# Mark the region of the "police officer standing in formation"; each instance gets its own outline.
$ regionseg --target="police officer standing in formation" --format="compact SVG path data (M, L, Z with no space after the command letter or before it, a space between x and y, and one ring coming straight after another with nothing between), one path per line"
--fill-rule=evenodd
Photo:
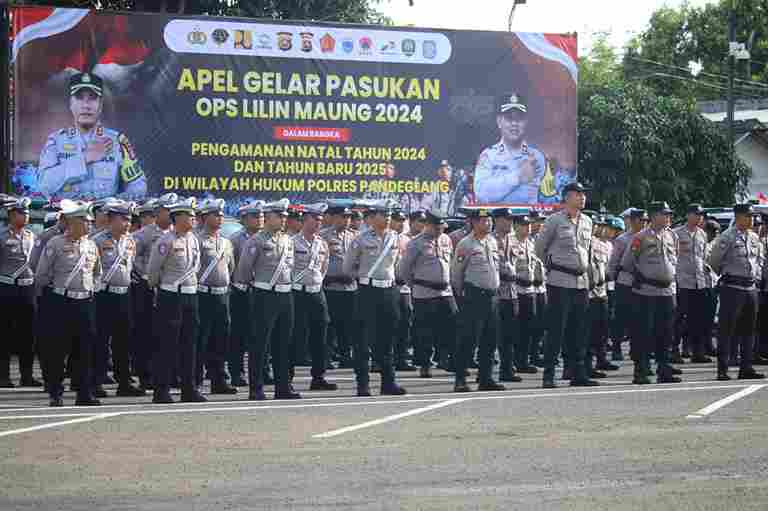
M327 272L329 261L329 251L327 242L318 235L327 204L314 204L303 207L302 230L293 237L294 251L294 261L292 279L295 307L295 337L301 345L309 347L312 362L310 390L337 390L337 385L326 380L325 376L328 358L326 340L329 321L328 305L323 287L323 280Z
M61 214L65 219L66 233L52 238L47 244L40 257L35 274L35 283L39 291L50 286L51 293L48 310L51 322L56 324L56 336L52 331L46 339L45 354L46 380L51 406L63 406L62 397L65 359L73 342L77 342L79 349L79 362L76 369L77 389L76 405L89 406L101 404L92 394L92 354L97 333L94 298L95 286L101 280L102 268L98 250L94 242L87 237L88 222L92 221L90 202L73 202L68 200L61 203Z
M673 375L673 369L668 362L668 353L674 334L676 283L676 271L678 260L677 238L669 228L672 212L666 202L651 202L648 207L651 225L634 236L623 256L621 265L624 270L633 274L633 288L638 342L639 348L635 350L636 361L633 384L647 384L650 371L649 357L654 352L657 364L657 383L679 383L681 379Z
M399 322L395 329L394 356L395 370L400 371L416 371L415 367L408 361L408 352L411 345L411 331L413 323L413 302L411 288L402 279L396 279L399 295L398 303L400 316ZM404 233L407 217L402 211L395 211L392 216L391 227L398 235L398 248L401 255L405 253L407 245L411 242L411 237Z
M500 328L499 327L500 381L513 382L521 382L521 378L515 374L515 344L519 335L519 305L516 285L516 266L519 255L519 243L512 228L514 215L512 210L505 208L500 208L493 211L494 224L494 234L499 252L500 284L497 293L498 300Z
M586 363L586 321L589 299L588 295L589 281L587 273L592 249L592 220L580 211L585 207L587 189L579 183L570 183L563 188L564 209L549 217L535 243L536 254L549 268L547 289L549 313L549 327L547 340L544 347L543 388L556 388L554 380L555 362L563 346L565 346L565 372L571 371L571 386L593 386L599 383L588 378Z
M200 326L197 347L196 385L202 386L204 365L211 382L211 394L237 394L237 389L226 382L226 372L225 363L228 354L231 329L230 312L230 275L234 272L235 264L232 243L221 235L221 227L224 214L225 201L221 199L212 199L203 202L199 208L200 228L196 233L200 247L200 264L198 272L198 298L200 321Z
M294 263L294 246L292 238L284 232L289 202L286 198L276 202L265 204L262 209L265 215L264 229L246 241L243 246L233 280L237 284L250 286L252 327L249 351L249 400L264 400L264 361L267 345L273 335L277 336L276 351L273 355L275 362L275 399L296 399L302 396L291 387L289 379L290 354L294 324L294 304L292 290L292 271Z
M361 331L355 348L355 360L357 383L357 395L363 397L371 395L369 384L369 346L371 343L374 359L381 371L381 395L402 395L406 393L405 389L396 384L392 360L393 340L396 326L400 318L398 303L399 293L395 280L395 269L400 256L399 235L390 228L392 204L386 199L372 205L369 209L370 213L368 218L369 228L361 233L352 243L343 261L343 272L346 276L357 279L359 286L359 297L361 324Z
M231 321L231 328L230 349L227 359L227 363L231 379L231 384L235 386L243 386L248 385L244 372L244 354L248 349L251 330L250 322L251 318L249 290L247 285L232 282L230 299ZM230 237L233 252L235 269L237 267L242 248L248 239L263 229L264 225L263 201L257 200L240 207L238 212L243 228Z
M677 315L675 345L683 332L687 332L686 348L690 348L693 353L691 363L709 363L712 361L705 354L705 347L708 343L707 336L712 334L706 330L708 323L705 317L709 309L706 302L709 298L706 281L708 269L706 265L707 249L707 235L701 227L704 212L700 204L691 204L687 210L687 222L675 230L679 245L679 255L677 271Z
M455 338L456 318L458 310L450 282L450 270L452 247L450 239L444 232L447 225L440 211L427 211L422 232L408 243L405 253L398 267L398 279L404 281L412 290L414 313L414 331L416 364L420 366L420 378L432 378L431 367L433 353L439 347L441 353L452 352L452 348L445 345Z
M115 199L104 205L102 209L108 220L108 228L93 239L98 249L103 268L102 279L98 282L96 298L96 315L98 331L97 341L105 352L107 344L111 339L114 372L118 382L117 396L137 397L145 395L145 390L133 387L130 378L129 352L132 339L134 318L133 303L131 293L131 275L136 254L136 242L128 233L130 226L130 220L135 204ZM103 388L99 379L107 371L105 358L96 358L94 370L94 393L96 397L107 397Z
M153 388L151 380L152 370L151 366L157 345L153 333L155 302L155 291L149 286L149 261L152 248L161 237L170 232L173 228L170 215L170 207L179 201L178 195L174 193L169 193L142 207L143 216L153 218L155 220L131 235L136 244L136 253L132 281L135 315L145 320L137 322L135 330L137 341L137 345L134 350L135 354L134 365L140 380L142 389L149 390ZM152 215L148 214L149 208L154 204L155 208Z
M472 390L466 382L466 372L476 345L478 349L479 371L479 390L488 391L505 390L504 386L492 379L492 361L498 342L499 331L498 300L496 295L500 284L499 272L500 258L497 243L491 232L492 227L491 210L480 208L469 211L472 233L461 240L456 248L451 267L451 280L454 291L461 296L458 337L455 358L455 392L468 392Z
M758 236L753 230L753 213L751 204L736 204L734 208L735 224L715 239L708 260L714 271L720 274L720 301L717 376L718 380L729 380L728 367L730 356L739 347L739 379L761 379L765 376L753 370L752 362L758 305L758 291L756 286L761 276L761 268L765 261L765 255Z
M173 374L178 362L178 371L181 381L181 402L203 402L208 400L196 389L196 345L199 331L198 276L200 265L200 248L198 240L193 232L196 204L194 199L188 199L169 206L173 229L160 237L152 247L147 269L149 287L157 291L157 302L154 325L154 340L158 345L158 350L153 360L154 403L174 403L169 392Z
M33 378L33 367L35 350L34 337L35 298L34 273L30 263L30 258L35 242L35 236L28 228L31 202L29 198L19 198L8 205L8 225L0 229L0 310L2 310L2 326L5 332L12 332L0 346L0 388L12 388L16 385L10 380L10 357L13 351L18 353L21 377L20 386L39 387L43 384Z
M519 373L536 374L539 370L529 362L535 343L535 330L539 320L535 281L536 266L540 262L534 252L534 244L530 237L531 225L531 218L526 215L519 215L514 218L515 235L518 243L515 265L515 291L517 295L519 308L514 353L516 369Z
M619 367L608 364L606 356L606 346L609 328L608 286L607 267L611 255L612 245L608 242L600 239L601 230L606 224L605 217L598 217L595 221L595 234L592 240L592 248L589 269L589 322L588 349L586 361L588 374L593 378L604 378L608 375L596 369L617 369ZM592 359L596 359L596 368Z

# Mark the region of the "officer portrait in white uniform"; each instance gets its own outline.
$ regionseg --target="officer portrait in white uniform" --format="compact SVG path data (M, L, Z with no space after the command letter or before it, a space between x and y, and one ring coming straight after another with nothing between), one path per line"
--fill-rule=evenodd
M537 204L538 194L541 182L546 172L546 156L525 139L528 122L528 107L523 97L513 92L498 99L496 110L496 121L501 137L498 143L485 149L481 154L477 163L474 182L477 201L481 204L503 204L508 205Z
M48 138L40 156L38 182L40 191L49 198L85 199L94 200L112 196L126 199L139 199L145 197L147 192L146 177L131 144L125 134L105 127L101 124L104 96L104 85L101 78L91 73L78 73L71 78L69 84L69 105L74 121L73 126L55 131Z

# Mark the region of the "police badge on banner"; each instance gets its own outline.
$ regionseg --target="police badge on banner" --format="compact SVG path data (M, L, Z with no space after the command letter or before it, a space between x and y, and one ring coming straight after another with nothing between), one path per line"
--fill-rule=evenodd
M114 195L132 199L173 192L183 196L227 198L230 209L257 198L271 201L286 197L298 203L352 197L395 200L406 210L438 208L448 216L464 205L549 205L558 201L563 187L576 179L576 37L572 35L439 30L322 23L276 23L238 19L102 13L77 9L55 9L42 7L12 7L14 42L12 56L15 102L26 107L15 111L12 182L21 193L49 198L101 198ZM97 63L75 71L101 84L103 95L81 82L76 90L63 89L58 77L73 63ZM70 107L93 93L100 104L100 116ZM32 96L43 89L53 91L46 102ZM73 156L87 152L96 160L86 162Z

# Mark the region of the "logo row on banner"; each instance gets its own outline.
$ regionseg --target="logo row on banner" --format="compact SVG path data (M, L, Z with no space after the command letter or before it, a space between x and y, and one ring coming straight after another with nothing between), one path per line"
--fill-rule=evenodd
M164 40L169 49L178 53L315 59L394 63L443 64L449 60L452 50L451 43L445 35L433 32L414 32L390 30L344 29L334 27L264 24L236 22L178 19L169 21L164 30Z

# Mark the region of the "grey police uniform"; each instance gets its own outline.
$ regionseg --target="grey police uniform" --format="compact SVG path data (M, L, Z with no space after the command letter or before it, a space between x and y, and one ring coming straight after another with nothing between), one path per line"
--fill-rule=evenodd
M607 277L615 282L615 303L614 330L615 334L614 345L621 343L624 337L633 338L635 316L634 305L634 295L632 291L633 275L625 270L620 263L634 235L632 232L625 232L613 240L613 248L607 271ZM635 353L633 348L630 353Z
M479 367L479 381L482 387L493 384L491 359L498 343L498 301L496 296L500 283L499 271L500 257L496 240L490 234L479 240L474 235L470 235L461 240L456 248L451 267L451 278L454 291L462 295L459 323L455 370L457 386L465 384L465 371L469 364L475 346L479 347L478 357Z
M669 349L673 340L675 309L677 253L677 238L669 228L657 232L650 228L646 228L635 235L623 256L621 264L623 269L633 274L633 289L638 342L632 346L636 360L636 379L648 376L650 352L654 352L658 366L658 381L662 382L672 380L671 367L667 362Z
M195 386L196 357L195 350L199 328L199 315L197 291L198 281L197 273L200 266L200 249L198 241L194 234L190 232L181 235L173 231L161 236L152 247L147 268L148 285L152 288L157 288L157 306L155 310L155 324L157 328L154 339L157 345L152 374L156 399L167 395L176 361L180 360L178 373L181 379L182 391L182 400L194 397L197 393Z
M198 386L202 384L204 365L211 382L211 392L232 394L234 389L227 386L225 362L228 356L231 329L230 300L230 277L235 269L235 260L232 243L218 232L214 234L203 228L196 233L200 247L200 266L198 272L198 296L200 323L197 348L198 358L196 370L196 382Z
M500 283L497 293L499 312L499 327L500 381L513 381L515 369L515 345L519 336L519 302L516 284L517 279L516 270L517 259L519 255L519 244L514 233L502 234L495 231L494 235L496 239L500 257L499 263Z
M535 254L534 243L530 237L524 240L517 240L516 248L517 256L515 260L516 269L515 282L515 288L518 298L519 309L514 354L517 371L535 372L529 360L534 349L538 352L538 346L535 346L536 338L536 329L538 325L538 298L537 288L543 286L543 266ZM540 266L542 284L537 286L537 270Z
M250 238L243 245L233 280L234 284L241 286L245 285L251 287L251 307L252 327L249 351L249 383L252 396L259 396L263 393L265 352L274 330L279 338L274 346L277 352L273 353L275 372L275 397L289 392L289 355L291 348L294 323L294 305L291 274L294 263L294 247L292 238L283 232L272 233L264 229Z
M23 228L17 232L9 226L0 227L0 308L3 312L0 327L6 332L13 332L0 347L0 386L10 386L10 358L12 353L18 353L22 385L32 384L33 380L33 368L35 348L34 341L35 296L34 275L30 262L30 257L35 244L35 236L29 229Z
M316 379L322 378L326 372L327 350L326 340L328 324L330 320L323 282L329 265L329 250L326 241L318 234L311 240L307 240L302 232L293 237L294 251L294 264L292 274L292 285L294 290L295 316L294 354L310 352L312 364L311 376ZM291 359L291 373L296 361Z
M563 345L565 345L565 366L573 372L572 385L578 385L587 380L586 355L586 321L588 310L588 290L589 284L587 274L590 256L592 235L592 220L581 212L574 220L564 211L549 217L535 242L536 255L547 265L548 271L547 295L550 327L544 349L544 383L548 386L553 384L555 363Z
M677 236L679 245L679 255L677 271L677 315L675 340L680 339L685 331L688 335L688 343L692 349L694 359L700 359L704 357L705 346L709 343L710 331L704 330L711 321L706 316L711 312L707 304L710 298L707 283L709 269L706 264L707 250L707 236L704 230L698 227L691 231L684 225L674 230Z
M386 230L381 237L372 229L368 229L357 237L352 243L343 261L342 270L346 276L357 279L359 286L359 308L362 325L355 352L355 366L358 389L363 390L369 387L369 341L373 343L372 350L374 358L381 369L383 391L395 384L395 375L391 357L395 328L400 319L400 311L398 305L399 294L395 282L395 270L400 254L398 241L399 235L391 230Z
M116 240L110 231L103 231L99 236L92 238L99 251L103 269L102 278L97 287L99 291L96 296L96 315L98 336L94 359L94 372L95 384L101 384L98 380L107 372L108 352L107 346L111 338L114 373L122 391L131 386L129 361L134 321L134 314L131 290L133 264L136 254L136 242L128 233Z
M612 251L612 244L593 236L592 243L592 255L588 272L590 285L589 296L590 300L589 311L589 342L586 362L588 374L593 372L593 359L597 360L598 364L607 364L606 354L609 331L608 277L607 270Z
M46 245L39 259L35 275L35 284L40 289L51 287L48 311L51 315L45 320L56 324L56 336L47 336L44 342L46 377L48 391L52 399L61 398L63 390L64 362L74 341L79 343L79 361L90 361L97 332L93 295L103 272L97 248L94 242L86 237L74 240L67 234L52 237ZM87 401L91 399L91 363L82 363L77 366L78 401Z
M759 297L757 287L760 281L765 263L765 255L758 236L752 231L743 231L734 226L725 231L714 241L708 261L712 268L721 275L719 282L720 290L719 330L718 343L718 375L727 375L728 362L737 341L740 347L740 366L739 377L747 377L754 373L752 362L754 347L754 335L756 324Z
M141 198L145 196L147 191L147 181L133 147L125 135L114 130L98 125L88 134L82 135L76 127L72 127L59 130L50 135L40 156L39 171L39 185L42 192L49 197L76 199L81 198L98 199L113 196L129 199ZM99 161L87 164L84 155L88 144L97 138L108 138L112 144L112 149Z
M352 347L358 334L358 290L357 281L343 272L343 260L358 234L350 229L339 231L334 227L329 227L320 231L319 235L325 240L329 248L329 265L324 281L324 287L332 326L336 335L336 349L339 356L341 367L353 367Z
M414 306L415 363L423 368L430 368L434 349L438 347L441 353L452 353L454 348L457 308L450 283L450 271L452 244L448 235L442 234L436 237L426 231L414 237L408 244L405 253L398 266L397 272L399 279L406 282L411 288Z
M231 286L230 297L231 325L230 348L227 360L227 365L230 375L232 385L239 386L247 384L244 371L244 354L248 349L249 340L251 332L250 319L250 298L248 286L244 285L235 286L234 281ZM254 234L244 228L234 233L230 238L236 269L243 246L248 239Z

